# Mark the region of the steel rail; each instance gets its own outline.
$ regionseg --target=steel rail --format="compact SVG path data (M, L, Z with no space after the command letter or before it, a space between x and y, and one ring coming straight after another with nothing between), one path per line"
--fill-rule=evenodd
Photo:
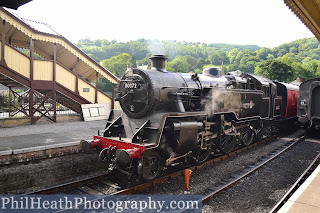
M307 179L317 167L320 163L320 152L308 167L298 179L289 190L282 198L273 208L270 212L270 213L274 213L279 211L280 209L290 198Z
M40 190L39 190L24 194L25 195L44 194L53 194L61 192L65 190L72 189L76 188L84 184L92 183L102 181L100 180L104 180L110 176L110 174L102 174L104 175L99 175L92 177L85 178L80 180L76 180L71 182L59 185L54 186Z
M204 203L208 201L208 200L221 192L225 190L239 181L243 179L251 174L256 171L263 166L276 158L285 152L293 146L305 138L304 134L303 136L299 137L300 138L293 139L285 144L283 148L279 148L274 151L263 157L258 161L253 164L247 168L242 170L242 171L235 175L233 175L228 179L223 180L217 185L212 186L208 187L207 191L208 192L203 195L202 202Z
M151 189L156 185L160 184L166 181L174 179L183 175L184 173L184 169L179 171L178 171L162 177L156 179L151 182L144 183L139 185L135 186L108 194L95 199L93 200L98 200L109 196L116 195L125 195L134 194L145 191L149 189ZM201 168L205 166L211 165L217 162L219 162L232 156L234 156L240 153L258 146L271 141L277 138L277 135L267 138L243 148L234 151L228 154L217 157L203 163L199 165L189 167L189 169L193 170ZM70 212L68 211L70 210L67 209L63 210L58 212ZM198 201L201 202L201 200Z
M112 194L129 194L140 193L149 189L152 189L154 186L162 183L176 178L184 175L185 168L184 169L156 179L151 182L144 183L130 188L115 192ZM201 164L192 166L186 169L189 169L193 171L201 168L221 161L228 158L236 155L245 151L253 148L263 144L267 142L269 142L277 138L276 134L275 136L270 137L262 140L246 147L241 148L230 153L216 157Z
M77 188L86 184L93 183L98 183L109 178L111 174L103 174L105 175L100 175L93 177L86 178L55 186L50 187L45 189L39 190L25 194L25 195L44 194L53 194L69 190L73 190ZM154 188L155 185L158 185L169 180L171 180L184 175L184 169L178 171L158 178L150 182L144 183L124 189L111 193L111 195L130 194L140 193L147 190ZM221 161L258 146L276 139L279 136L275 135L257 142L245 147L238 149L227 154L216 157L201 164L192 166L185 169L189 169L193 171L201 168Z

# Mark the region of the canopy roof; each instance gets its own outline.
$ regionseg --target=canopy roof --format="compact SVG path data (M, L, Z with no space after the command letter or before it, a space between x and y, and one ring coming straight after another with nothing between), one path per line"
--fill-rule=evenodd
M296 15L310 30L320 42L320 0L283 0L286 4Z
M1 0L0 3L0 7L5 7L9 8L16 9L24 4L28 3L29 2L33 0Z
M52 29L48 24L42 22L25 19L19 17L12 11L10 11L0 8L0 19L6 21L5 30L7 42L14 47L29 49L30 47L30 38L34 39L35 46L34 51L44 59L51 60L54 54L54 44L57 44L57 61L69 70L75 70L77 63L77 58L79 58L79 74L85 79L90 82L96 81L96 73L98 72L100 78L103 77L114 83L118 84L119 79L108 70L95 61L65 38Z

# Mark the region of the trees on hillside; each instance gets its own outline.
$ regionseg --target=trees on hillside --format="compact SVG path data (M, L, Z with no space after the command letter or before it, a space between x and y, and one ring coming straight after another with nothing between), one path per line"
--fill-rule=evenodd
M314 78L320 76L320 62L316 60L310 61L307 63L303 64L296 62L291 59L286 57L264 61L258 65L255 69L255 74L263 76L273 80L288 82L295 80L296 78L300 78L303 81Z
M189 70L189 65L187 61L187 58L182 56L178 56L173 60L168 62L166 66L167 71L168 70L171 70L177 72L187 73Z
M294 80L293 71L292 67L291 66L280 61L275 59L271 60L268 60L263 62L258 66L256 68L255 74L260 75L270 79L281 81L290 81Z
M101 62L101 65L109 70L118 77L122 77L126 70L128 66L132 66L133 65L132 62L133 62L132 58L129 54L125 53L123 53L116 56L109 58L111 59L106 59Z
M298 77L302 80L306 80L320 75L320 45L316 38L308 38L297 40L287 44L284 44L274 48L261 48L255 45L206 44L198 42L187 42L165 41L141 39L134 41L122 42L103 40L92 40L88 38L80 40L77 46L96 61L101 63L105 67L117 76L121 77L128 66L134 66L148 65L150 68L150 62L149 57L153 54L165 54L167 58L167 70L175 72L187 72L192 71L200 73L204 66L213 66L220 67L223 60L224 68L224 72L239 70L246 72L259 74L269 78L285 81L290 81Z

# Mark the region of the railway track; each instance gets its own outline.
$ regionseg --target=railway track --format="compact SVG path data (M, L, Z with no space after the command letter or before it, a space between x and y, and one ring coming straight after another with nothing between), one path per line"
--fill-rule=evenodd
M43 190L30 193L31 194L72 194L95 195L102 195L103 198L113 195L139 194L147 193L147 190L152 190L155 186L160 184L169 180L175 179L184 175L184 169L161 177L151 182L140 184L130 187L120 187L117 183L109 181L112 176L109 174L85 179L49 188ZM264 156L257 162L237 173L229 177L222 180L217 184L206 187L208 190L201 194L203 195L202 203L205 203L221 192L229 188L234 184L246 177L266 164L281 155L304 138L304 136L299 136L292 139L271 153ZM214 158L200 165L193 166L187 169L196 170L211 165L229 158L245 151L274 140L278 137L273 135L272 137L264 139L247 147L242 148L226 155L222 155ZM100 198L93 198L93 201Z
M55 194L59 193L68 194L74 194L103 195L112 195L135 194L142 193L150 189L154 188L154 186L173 179L183 176L185 169L181 169L181 170L165 175L150 182L140 184L129 187L122 187L117 183L109 180L115 177L111 174L106 174L88 178L79 180L64 184L59 185L36 191L27 194L25 195L44 194ZM188 168L193 171L201 168L207 166L211 165L243 152L276 139L277 137L276 135L264 139L260 141L234 151L228 154L224 155L218 156L199 165L192 166Z
M125 187L121 186L116 182L111 181L115 177L111 174L106 174L88 178L79 180L33 192L27 194L25 195L46 194L75 194L98 195L120 195L137 194L145 192L152 189L155 186L170 180L183 176L185 169L181 169L181 170L165 175L150 182L134 185L135 186ZM210 199L252 173L257 170L283 153L303 139L306 136L301 136L301 137L293 139L286 143L284 145L263 157L258 161L248 167L237 173L232 175L229 177L222 180L217 184L208 187L203 196L202 202L205 203ZM271 141L275 140L278 136L273 136L239 149L227 154L216 157L199 165L192 166L187 168L193 171L219 162L243 152Z
M317 167L320 163L320 155L319 153L309 166L303 173L299 178L293 185L289 190L282 198L273 208L270 212L270 213L274 213L278 212L281 208L298 189L306 180L312 173Z
M303 139L306 137L304 135L300 137L293 139L286 143L281 147L268 154L264 156L258 161L249 166L250 167L245 168L237 173L230 176L229 177L222 180L218 183L214 185L208 187L206 191L203 195L202 202L204 203L208 201L211 198L217 195L221 192L227 189L239 181L247 177L251 174L259 169L285 152L293 146L295 145Z
M104 175L100 175L83 179L74 181L67 183L47 188L32 192L26 194L26 195L45 194L53 194L62 193L66 191L71 190L71 191L88 184L91 184L95 182L101 182L111 177L109 176L111 175L105 174Z

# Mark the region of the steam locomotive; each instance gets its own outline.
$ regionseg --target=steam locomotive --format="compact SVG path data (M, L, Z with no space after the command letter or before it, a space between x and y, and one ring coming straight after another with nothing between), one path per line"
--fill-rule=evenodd
M137 175L147 181L154 179L161 173L161 168L183 163L201 163L207 160L210 155L216 153L228 153L240 146L248 146L260 137L271 135L275 129L275 123L296 118L297 108L297 101L292 97L298 97L298 87L278 82L274 82L263 77L238 71L231 72L223 76L219 68L206 68L202 74L176 73L168 72L165 68L165 55L152 55L151 60L151 70L128 68L119 85L118 97L122 110L113 110L103 131L94 136L92 141L81 141L81 148L84 152L97 147L99 151L99 159L107 165L108 170L117 170L128 175Z

